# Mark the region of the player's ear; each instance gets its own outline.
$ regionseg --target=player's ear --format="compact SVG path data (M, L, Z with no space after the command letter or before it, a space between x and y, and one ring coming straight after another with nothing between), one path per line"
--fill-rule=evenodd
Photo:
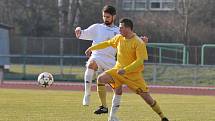
M113 20L116 20L116 15L113 15Z

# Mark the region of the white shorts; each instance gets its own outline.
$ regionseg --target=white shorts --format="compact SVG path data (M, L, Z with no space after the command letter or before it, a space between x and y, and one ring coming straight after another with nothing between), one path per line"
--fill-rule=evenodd
M97 56L95 57L96 56L91 56L88 60L86 65L87 67L90 63L90 62L94 60L96 63L98 67L98 73L101 73L114 67L116 62L114 59L106 57Z

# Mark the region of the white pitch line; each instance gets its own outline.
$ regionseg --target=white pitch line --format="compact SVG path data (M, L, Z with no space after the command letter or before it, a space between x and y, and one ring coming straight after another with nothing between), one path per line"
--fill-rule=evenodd
M190 89L205 90L215 90L215 86L209 87L211 86L204 87L203 85L202 87L198 86L165 86L153 85L149 85L149 88L159 88L174 89ZM34 85L39 84L35 81L4 81L3 84L15 84L13 85L17 84L30 85ZM54 82L54 85L61 86L84 86L84 83L76 82ZM96 86L95 82L93 85L92 83L92 86Z

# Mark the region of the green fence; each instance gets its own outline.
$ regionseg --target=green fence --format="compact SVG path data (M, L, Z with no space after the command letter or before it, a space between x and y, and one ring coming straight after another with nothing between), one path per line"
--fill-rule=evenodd
M206 49L213 48L214 50L209 52L210 53L206 53L211 55L209 56L213 56L211 58L215 57L213 54L214 52L215 48L215 44L204 44L203 46L202 44L201 51L201 65L205 65L205 53L206 55L205 51ZM215 62L214 61L214 63L215 63Z
M14 37L10 42L10 54L6 55L7 54L0 55L0 57L10 57L10 69L5 71L5 80L35 80L39 73L46 71L51 72L54 76L56 80L61 81L83 81L83 77L85 69L85 64L87 60L83 52L91 45L91 41L85 41L79 40L75 38L51 38L19 37ZM147 47L149 55L149 59L146 63L146 67L144 76L148 81L150 83L170 84L172 85L176 84L181 85L208 85L213 84L214 70L214 63L215 57L213 56L213 52L208 52L209 47L213 49L214 45L205 45L201 47L196 47L192 48L179 43L148 43ZM192 62L193 58L195 58L196 62L201 62L200 64ZM212 66L203 66L209 64ZM202 73L201 77L198 73ZM208 64L208 60L211 62ZM199 59L200 55L202 57ZM198 52L202 52L199 54Z
M166 85L187 86L215 86L215 79L214 81L215 73L215 66L205 66L181 64L163 64L145 63L145 69L143 74L145 79L149 84L162 85ZM84 65L80 66L75 65L65 66L61 67L56 65L25 65L25 73L23 73L23 65L19 65L15 64L17 65L11 65L10 69L6 72L5 73L5 81L14 80L31 80L36 81L39 74L39 73L44 72L49 72L53 74L55 79L55 81L79 82L83 82L84 76L85 67ZM62 72L61 70L62 67Z
M157 48L158 52L158 54L154 53L153 54L152 56L158 57L159 63L166 63L162 61L165 60L173 60L173 62L172 63L185 64L187 63L186 56L186 48L184 44L174 43L148 43L147 47L149 48L153 48L154 51L154 49L156 50ZM188 56L187 58L189 58ZM170 61L169 63L171 63ZM175 54L172 54L173 53Z

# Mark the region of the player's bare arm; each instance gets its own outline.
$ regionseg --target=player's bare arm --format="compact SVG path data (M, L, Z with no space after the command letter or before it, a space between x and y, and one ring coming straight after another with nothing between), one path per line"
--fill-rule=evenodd
M75 32L76 37L79 38L81 35L81 27L76 27Z
M148 37L144 36L139 37L145 42L146 45L148 42Z
M88 48L85 52L86 56L89 58L91 55L92 51L89 49Z

